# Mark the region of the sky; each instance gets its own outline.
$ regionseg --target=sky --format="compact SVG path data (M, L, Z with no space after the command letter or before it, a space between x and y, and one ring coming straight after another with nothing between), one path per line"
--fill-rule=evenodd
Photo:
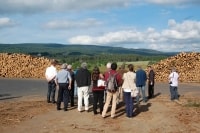
M75 44L107 46L130 48L136 49L140 48L151 49L166 52L200 52L200 0L0 0L0 44L32 43L57 43L69 45Z

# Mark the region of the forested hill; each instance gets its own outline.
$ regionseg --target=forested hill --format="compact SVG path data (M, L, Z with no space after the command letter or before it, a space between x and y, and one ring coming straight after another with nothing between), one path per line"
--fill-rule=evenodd
M151 55L152 56L160 55L161 56L169 56L177 54L172 52L170 53L163 52L149 49L130 49L119 47L100 46L96 45L69 45L57 44L53 43L51 44L29 43L24 43L22 44L0 44L0 52L3 53L22 53L34 55L38 55L39 54L43 56L54 55L87 55L92 56L92 55L111 54L131 54L147 56Z

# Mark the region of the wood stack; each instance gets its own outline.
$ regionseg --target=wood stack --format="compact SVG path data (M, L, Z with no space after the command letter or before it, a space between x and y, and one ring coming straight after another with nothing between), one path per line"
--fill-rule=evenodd
M45 76L45 71L47 67L51 65L50 59L49 59L42 57L34 57L29 55L21 54L16 54L0 53L0 77L15 78L44 78Z
M200 82L200 53L196 53L192 52L193 53L181 53L175 56L170 57L164 60L162 60L158 63L153 65L154 70L156 74L156 81L167 82L168 82L168 77L173 67L176 68L177 72L178 72L180 77L179 80L182 82Z

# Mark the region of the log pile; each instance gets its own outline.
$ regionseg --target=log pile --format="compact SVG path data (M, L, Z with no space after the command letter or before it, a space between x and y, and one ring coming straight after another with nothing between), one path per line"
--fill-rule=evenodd
M34 57L30 55L20 54L16 54L0 53L0 77L13 78L44 78L45 71L47 67L51 65L51 60L43 57ZM180 54L168 58L164 60L162 60L156 64L152 65L153 68L156 74L156 78L155 76L156 81L163 82L168 82L168 77L171 71L171 68L175 67L177 71L179 74L180 78L179 78L181 82L200 82L200 53L180 53ZM59 66L57 66L58 71L59 70Z
M172 68L175 67L180 76L179 81L182 82L200 82L200 53L196 53L192 52L193 53L181 53L175 56L170 57L164 60L161 60L159 63L152 65L154 70L156 74L156 81L167 82L168 82L168 77L170 73Z
M0 77L13 78L44 78L45 76L45 71L48 66L50 66L51 62L51 60L43 57L34 57L30 55L20 54L16 54L0 53Z

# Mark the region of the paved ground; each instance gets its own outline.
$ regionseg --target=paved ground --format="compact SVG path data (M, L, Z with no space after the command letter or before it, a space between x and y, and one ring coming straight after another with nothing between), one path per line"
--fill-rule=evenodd
M47 84L45 80L37 79L16 79L0 78L0 101L10 100L23 97L26 96L46 96L47 88ZM179 92L182 96L183 95L189 92L190 92L195 94L192 95L200 96L196 93L193 92L197 92L200 91L200 86L199 84L191 83L190 84L186 83L180 83L179 86ZM155 84L155 95L165 94L169 94L169 87L168 83L160 83L160 82Z

